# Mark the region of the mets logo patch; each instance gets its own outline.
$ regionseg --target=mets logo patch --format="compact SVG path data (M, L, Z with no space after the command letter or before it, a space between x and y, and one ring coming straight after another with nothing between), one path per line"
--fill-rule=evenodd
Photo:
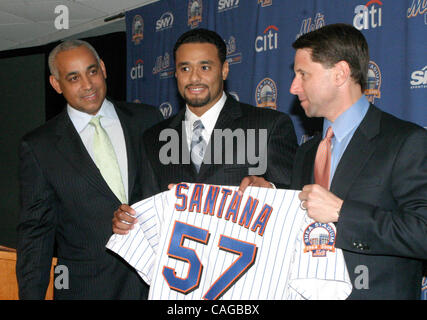
M315 222L308 225L303 234L305 246L304 249L304 253L311 251L313 257L325 257L327 252L328 251L335 252L335 240L336 236L334 228L329 224Z

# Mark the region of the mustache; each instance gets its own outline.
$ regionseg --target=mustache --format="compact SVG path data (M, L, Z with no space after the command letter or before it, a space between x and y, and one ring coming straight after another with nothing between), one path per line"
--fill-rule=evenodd
M201 87L208 88L208 85L202 83L198 83L196 84L189 84L185 86L185 90L186 89L190 87L197 86Z

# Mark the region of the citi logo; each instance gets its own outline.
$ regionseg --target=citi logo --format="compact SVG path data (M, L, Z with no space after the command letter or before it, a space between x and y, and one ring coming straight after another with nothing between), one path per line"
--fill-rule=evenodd
M220 12L235 8L239 6L239 4L240 0L219 0L218 3L218 12Z
M354 11L355 15L353 20L353 24L356 29L360 30L364 29L365 30L372 28L381 27L382 25L382 8L375 5L382 6L382 2L378 0L371 0L364 5L359 5L355 7Z
M271 25L264 30L263 35L256 37L255 44L255 48L256 52L260 52L277 49L278 47L278 30L279 30L276 26L272 25Z
M426 88L427 88L427 64L425 67L420 70L417 70L413 72L412 71L410 85L411 83L411 89Z
M165 29L171 28L173 26L174 18L173 14L170 12L165 12L167 13L163 13L159 20L156 21L156 31L161 31Z
M135 66L131 68L130 75L131 79L134 80L138 79L143 78L143 61L142 59L138 59L135 64Z

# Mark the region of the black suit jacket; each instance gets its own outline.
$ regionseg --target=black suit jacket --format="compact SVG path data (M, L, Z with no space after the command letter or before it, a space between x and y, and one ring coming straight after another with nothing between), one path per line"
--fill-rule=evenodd
M290 185L293 160L295 151L297 147L296 136L292 122L286 114L274 110L257 108L237 101L228 96L224 106L219 115L214 129L228 129L232 131L239 130L245 137L245 141L240 143L234 143L232 151L227 154L224 152L226 141L212 134L207 149L211 150L211 164L203 163L198 174L189 160L190 158L183 122L185 118L185 107L175 116L160 123L149 130L144 135L144 141L145 151L149 160L145 172L152 172L152 175L145 175L143 184L150 185L150 192L147 196L166 190L169 183L192 182L226 185L239 185L242 179L250 174L248 168L256 168L260 165L254 162L246 155L251 153L251 146L255 152L258 156L261 150L265 150L266 170L263 176L269 181L275 183L277 187L284 187ZM160 160L161 155L167 149L167 145L178 147L179 155L177 163L162 164ZM265 129L267 140L263 144L255 133L256 139L252 139L248 135L249 129L253 129L258 133L260 129ZM159 142L162 133L175 132L178 140L173 141L168 137ZM222 140L222 147L216 147L218 140ZM232 161L226 159L230 154L234 155Z
M17 262L16 267L20 299L44 299L49 279L50 267L55 245L59 264L67 267L69 275L69 289L54 290L55 299L141 299L147 296L147 287L132 268L110 252L106 250L105 245L112 233L111 222L113 213L121 203L109 188L83 144L65 109L61 114L27 135L22 140L20 148L20 167L21 209L18 229ZM160 112L152 106L121 103L115 106L124 134L127 150L129 193L130 203L140 200L142 193L139 177L141 173L141 160L140 143L143 131L162 119Z
M396 118L371 105L365 117L354 134L338 165L331 183L331 192L344 200L337 226L336 246L343 249L345 259L354 287L349 299L419 299L422 273L422 260L427 258L427 133L423 128ZM299 148L295 158L292 187L300 190L304 185L313 183L313 170L315 155L322 135L318 134ZM369 272L362 275L362 270Z

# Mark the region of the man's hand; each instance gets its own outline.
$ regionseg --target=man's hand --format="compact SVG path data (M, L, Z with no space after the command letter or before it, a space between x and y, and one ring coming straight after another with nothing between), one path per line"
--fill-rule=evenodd
M308 216L314 220L322 223L337 222L339 217L339 213L342 207L343 201L328 190L317 184L311 185L306 185L299 194L299 198L301 201L301 207L307 210Z
M113 225L112 228L114 233L123 235L128 233L129 231L130 230L134 228L134 225L137 221L138 220L134 217L136 213L131 207L125 204L122 204L114 213L114 217L112 220Z
M262 187L269 188L273 188L273 185L262 177L256 176L247 176L242 179L238 192L239 196L242 196L244 192L248 186Z

